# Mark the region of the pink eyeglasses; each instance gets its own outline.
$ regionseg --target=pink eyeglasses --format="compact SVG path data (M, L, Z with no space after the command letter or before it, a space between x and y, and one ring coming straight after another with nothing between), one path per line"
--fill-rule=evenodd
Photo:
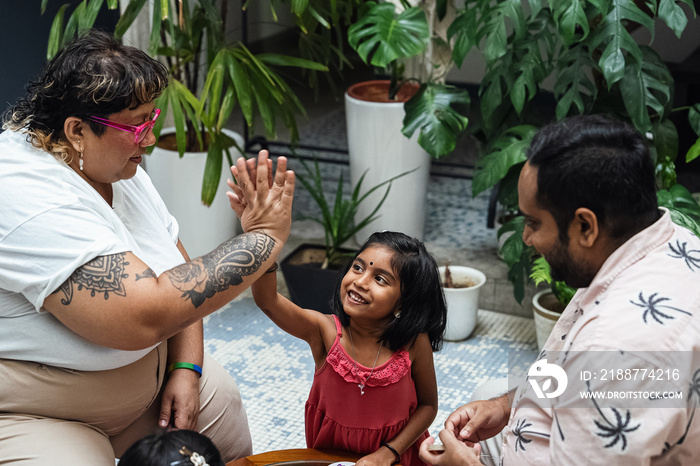
M128 125L119 123L106 119L94 116L89 116L88 119L97 123L110 127L125 131L131 132L135 134L134 143L139 144L144 140L147 135L149 130L153 127L162 110L158 109L154 109L151 114L149 120L142 124L137 126Z

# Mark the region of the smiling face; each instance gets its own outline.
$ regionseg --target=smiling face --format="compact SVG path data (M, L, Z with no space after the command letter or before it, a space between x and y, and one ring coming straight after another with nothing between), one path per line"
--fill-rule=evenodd
M550 211L541 208L537 200L537 180L538 168L526 163L521 172L518 185L519 208L525 218L525 226L523 234L523 240L526 245L532 246L545 257L551 268L552 278L557 281L563 281L575 288L587 287L595 276L597 269L591 261L590 253L577 248L578 241L571 241L572 236L576 240L578 233L575 228L575 222L572 222L565 236L560 235L559 228Z
M341 301L344 311L355 321L365 320L370 321L386 321L387 324L393 320L401 294L401 285L399 277L392 267L391 262L395 252L389 248L381 246L370 246L359 254L342 280L340 289L341 295Z
M134 133L107 126L103 135L98 136L93 133L86 121L85 125L83 146L84 150L84 166L83 171L92 181L102 183L111 183L133 177L147 147L155 143L155 137L150 129L141 144L136 144L134 140ZM107 117L111 121L127 125L138 126L149 120L154 107L152 102L140 106L134 109L126 109L112 114Z

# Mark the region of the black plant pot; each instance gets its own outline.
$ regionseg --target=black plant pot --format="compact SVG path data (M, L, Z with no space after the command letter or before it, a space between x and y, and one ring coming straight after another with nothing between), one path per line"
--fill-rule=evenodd
M313 309L326 314L331 314L330 303L333 297L334 292L341 275L341 271L347 261L325 269L320 268L325 256L325 247L311 244L302 244L293 251L281 261L280 265L292 302L303 308ZM345 253L353 253L353 250L341 250ZM353 256L348 256L348 261Z

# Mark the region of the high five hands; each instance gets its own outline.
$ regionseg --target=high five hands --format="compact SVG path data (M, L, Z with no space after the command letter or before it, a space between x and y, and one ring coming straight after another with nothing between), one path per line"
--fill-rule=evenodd
M291 214L295 180L294 172L286 169L288 160L284 157L278 157L276 170L273 172L273 162L269 158L268 151L263 150L258 153L257 161L253 158L247 160L241 157L236 161L236 165L231 167L231 171L236 183L231 180L226 180L230 190L227 194L231 207L239 218L244 232L262 231L282 243L286 241L291 227Z

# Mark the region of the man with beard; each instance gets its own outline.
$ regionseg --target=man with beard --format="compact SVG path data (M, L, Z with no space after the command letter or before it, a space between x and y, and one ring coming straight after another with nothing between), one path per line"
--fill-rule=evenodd
M700 258L700 238L672 222L670 212L657 206L653 161L643 138L630 125L599 116L578 116L544 127L534 137L518 182L519 206L525 218L524 242L535 247L551 265L552 277L579 289L557 323L526 380L507 394L461 406L449 416L440 435L445 452L428 451L434 439L428 438L421 447L421 459L434 465L500 463L505 465L638 464L696 464L700 454L700 403ZM545 374L556 383L555 394L542 378Z

